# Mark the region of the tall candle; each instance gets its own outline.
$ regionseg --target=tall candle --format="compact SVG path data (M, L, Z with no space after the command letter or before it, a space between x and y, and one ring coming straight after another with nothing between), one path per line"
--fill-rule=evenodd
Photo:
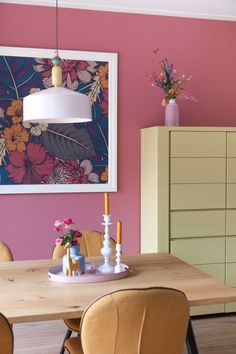
M105 208L105 215L109 215L109 196L108 192L105 192L104 194Z
M123 222L119 221L117 223L117 244L121 244L122 240L122 223Z

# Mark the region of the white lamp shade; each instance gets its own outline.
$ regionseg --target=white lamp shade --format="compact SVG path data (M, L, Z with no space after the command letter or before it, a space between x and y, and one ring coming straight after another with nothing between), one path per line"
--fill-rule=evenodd
M92 117L91 102L88 96L63 87L53 87L41 91L33 93L23 98L23 120L35 123L78 123L91 121Z

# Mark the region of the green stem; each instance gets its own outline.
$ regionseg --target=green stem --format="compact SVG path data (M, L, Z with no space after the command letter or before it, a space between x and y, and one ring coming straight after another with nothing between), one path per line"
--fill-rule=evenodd
M33 74L26 80L20 84L19 83L18 88L25 84L26 83L31 80L31 79L35 74L35 72L33 72Z
M99 123L98 122L98 127L99 129L105 144L108 151L108 145L103 132Z
M15 80L14 79L11 69L5 57L3 57L4 61L5 61L6 65L7 66L11 77L13 82L15 92L16 92L17 99L19 99L19 95Z
M92 86L93 83L91 83L81 88L79 91L80 92L91 86Z

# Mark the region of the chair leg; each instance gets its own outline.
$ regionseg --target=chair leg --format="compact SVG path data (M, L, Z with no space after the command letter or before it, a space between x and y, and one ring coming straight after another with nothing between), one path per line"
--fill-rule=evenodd
M62 346L60 352L60 354L64 354L65 353L64 344L67 339L71 337L72 331L69 329L68 329L64 338Z
M196 342L192 325L191 321L191 317L189 320L187 334L186 339L186 343L188 354L199 354Z

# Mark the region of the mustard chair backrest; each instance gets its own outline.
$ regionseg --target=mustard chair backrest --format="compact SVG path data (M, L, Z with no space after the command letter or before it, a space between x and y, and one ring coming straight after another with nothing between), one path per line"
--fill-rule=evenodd
M4 315L0 313L0 354L13 354L13 347L14 343L13 334L11 326L8 321Z
M90 257L97 256L101 256L101 249L103 246L104 234L101 232L90 230L81 230L82 236L79 240L80 248L80 253L86 256ZM56 245L54 248L52 256L53 260L54 259L62 258L66 253L66 249L60 245ZM112 239L110 239L110 245L113 251L113 254L115 254L115 241Z
M89 306L82 317L81 334L82 347L84 354L121 354L182 354L183 352L189 317L189 304L184 294L178 290L163 288L151 288L147 289L136 289L120 290L104 296L97 300Z
M13 256L10 249L4 242L0 240L0 261L13 261Z

